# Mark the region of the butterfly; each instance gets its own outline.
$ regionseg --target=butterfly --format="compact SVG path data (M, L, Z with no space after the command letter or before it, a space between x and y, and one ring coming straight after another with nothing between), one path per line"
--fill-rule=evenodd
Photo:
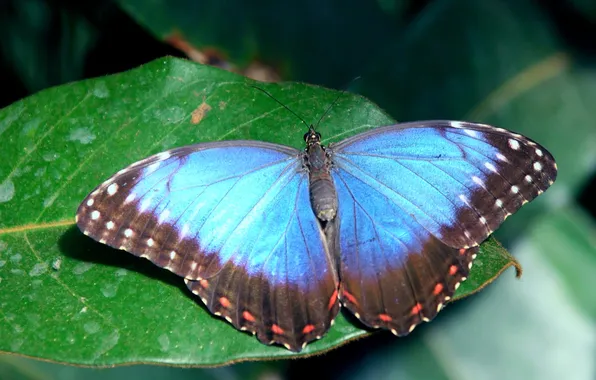
M412 122L379 127L325 147L313 125L304 136L305 150L267 142L240 140L202 143L169 150L136 162L107 179L84 199L77 211L77 224L84 234L100 242L144 258L184 278L187 287L202 300L210 312L227 320L239 330L251 332L264 344L278 344L297 352L329 330L341 307L345 307L367 327L388 329L397 336L409 334L419 322L432 320L467 277L480 244L511 214L546 190L556 180L557 170L553 156L543 147L524 136L499 128L470 122L437 120Z

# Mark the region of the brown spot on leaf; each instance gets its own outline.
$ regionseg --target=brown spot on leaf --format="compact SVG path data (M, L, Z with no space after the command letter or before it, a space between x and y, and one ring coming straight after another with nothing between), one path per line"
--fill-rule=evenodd
M245 66L240 67L230 62L226 53L215 47L204 46L199 48L187 41L180 31L175 30L169 35L165 37L165 41L174 47L182 51L193 61L217 67L222 69L240 74L252 79L267 82L276 82L281 80L279 72L272 66L254 59Z
M206 115L211 109L210 105L204 102L203 102L192 112L191 117L191 123L197 125L195 124L199 124Z

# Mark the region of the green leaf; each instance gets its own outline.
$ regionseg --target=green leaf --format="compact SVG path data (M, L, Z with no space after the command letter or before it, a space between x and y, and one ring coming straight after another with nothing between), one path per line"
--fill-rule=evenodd
M185 288L182 279L143 260L97 243L81 234L74 225L74 215L79 203L95 186L121 168L148 155L178 146L223 139L255 139L302 147L305 126L283 107L248 84L255 83L235 74L177 59L165 58L122 74L69 84L40 92L0 111L0 137L3 142L3 159L0 163L0 320L0 351L9 352L61 362L106 366L124 363L150 362L186 365L214 365L238 360L298 356L282 348L262 345L252 336L237 331L228 323L210 315ZM318 126L328 143L374 127L395 122L372 103L359 96L344 94ZM307 121L316 120L337 97L338 92L298 83L259 84ZM484 244L469 281L456 295L460 298L481 288L515 261L495 243ZM325 338L306 346L302 356L330 349L344 342L368 334L359 325L341 315Z

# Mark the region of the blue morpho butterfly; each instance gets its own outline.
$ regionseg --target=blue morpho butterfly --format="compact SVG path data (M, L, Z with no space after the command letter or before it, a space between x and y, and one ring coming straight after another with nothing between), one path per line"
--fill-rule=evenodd
M548 188L556 180L557 168L551 153L527 137L487 125L456 121L421 121L375 128L326 147L321 144L321 136L311 125L304 137L306 148L302 150L262 141L228 141L205 143L169 150L141 160L115 174L97 188L82 202L77 213L77 224L83 232L98 241L142 257L183 277L189 289L198 295L211 312L226 319L240 330L252 332L264 344L278 343L295 352L327 333L342 304L367 326L387 329L399 336L409 334L417 324L433 319L468 275L479 246L507 217Z

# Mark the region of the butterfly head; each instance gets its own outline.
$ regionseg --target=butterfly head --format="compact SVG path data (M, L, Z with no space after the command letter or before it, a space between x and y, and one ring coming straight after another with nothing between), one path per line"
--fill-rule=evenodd
M311 125L308 132L304 135L304 139L307 145L307 147L310 147L316 144L320 144L321 136L321 134L317 132L316 131L312 125Z

